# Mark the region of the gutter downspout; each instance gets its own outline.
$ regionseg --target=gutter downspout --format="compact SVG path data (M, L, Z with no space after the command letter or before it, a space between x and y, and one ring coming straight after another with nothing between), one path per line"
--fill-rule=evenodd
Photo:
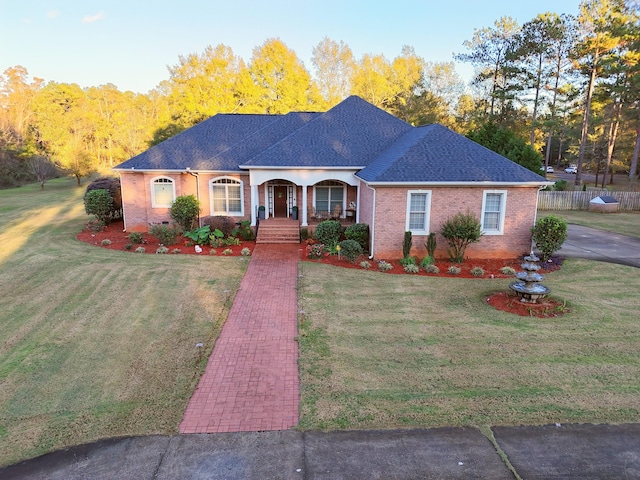
M370 254L369 259L373 259L374 255L375 225L376 199L376 189L371 187L366 183L367 188L373 191L373 198L372 219L370 233L371 250Z
M199 174L191 171L190 167L186 167L186 173L187 173L196 178L196 197L198 201L199 203L200 201L200 197L199 178ZM200 227L202 226L201 221L200 212L198 212L198 226Z

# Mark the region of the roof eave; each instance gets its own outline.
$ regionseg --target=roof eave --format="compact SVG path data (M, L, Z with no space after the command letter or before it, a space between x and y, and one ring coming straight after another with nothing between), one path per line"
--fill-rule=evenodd
M308 166L273 166L251 165L239 165L239 168L244 169L280 170L348 170L357 171L362 170L366 166L328 166L324 165Z
M367 185L375 187L375 186L396 187L419 186L462 186L466 187L470 186L493 187L541 187L553 185L554 182L545 181L537 182L506 182L484 181L452 181L430 182L370 182L363 180Z
M117 172L124 173L184 173L189 172L201 174L215 173L216 174L242 174L247 173L237 170L205 170L189 168L177 169L164 169L136 168L133 167L129 168L112 168L112 170Z

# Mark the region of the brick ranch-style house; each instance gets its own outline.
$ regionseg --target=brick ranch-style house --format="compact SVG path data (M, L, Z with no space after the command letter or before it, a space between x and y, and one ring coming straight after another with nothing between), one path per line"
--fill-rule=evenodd
M126 231L147 231L153 224L170 223L169 207L178 195L195 195L202 205L202 216L228 215L238 222L248 220L255 227L263 213L266 222L272 218L294 219L297 212L299 226L310 228L324 218L339 218L344 222L368 223L370 231L370 255L377 258L400 258L405 230L413 233L413 255L424 255L426 236L431 232L438 233L438 255L446 257L446 242L439 234L443 221L459 212L475 214L481 222L483 235L479 243L473 244L467 250L468 258L513 258L531 250L531 228L535 222L539 188L550 184L545 178L439 124L415 127L391 115L356 96L352 96L325 112L293 112L283 115L251 114L218 114L155 146L115 167L121 178L124 224Z

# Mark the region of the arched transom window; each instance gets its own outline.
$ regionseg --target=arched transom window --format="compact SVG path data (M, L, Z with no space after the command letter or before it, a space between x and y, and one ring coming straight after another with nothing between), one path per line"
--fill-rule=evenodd
M166 177L157 177L151 180L151 186L152 208L170 208L175 199L175 185L173 179Z
M242 182L234 178L225 177L213 179L209 182L210 187L210 204L211 215L219 215L240 216L244 216L243 205L243 193Z

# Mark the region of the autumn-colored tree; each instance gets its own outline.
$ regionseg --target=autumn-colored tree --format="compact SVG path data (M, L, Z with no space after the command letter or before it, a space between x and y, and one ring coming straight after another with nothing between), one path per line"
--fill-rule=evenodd
M215 47L207 46L202 54L191 54L179 57L179 63L169 68L170 75L169 84L169 101L171 105L173 116L177 123L185 127L189 127L217 113L237 113L242 105L238 89L238 82L241 71L246 68L243 60L235 55L230 47L220 44Z
M294 51L289 49L280 39L269 39L262 45L254 49L249 68L250 74L255 86L257 108L265 113L276 114L287 113L291 111L303 111L308 110L320 101L320 95L316 86L312 84L310 75Z
M355 65L355 61L351 49L343 42L338 43L326 37L313 49L312 63L315 65L315 78L320 92L327 104L327 108L331 108L349 95L351 88L351 79Z
M85 92L76 84L67 84L51 82L40 90L34 99L33 106L35 115L32 129L37 148L41 153L54 161L70 174L75 176L79 186L82 177L89 175L96 167L95 157L91 155L88 145L93 132L93 127L87 117L87 98Z

